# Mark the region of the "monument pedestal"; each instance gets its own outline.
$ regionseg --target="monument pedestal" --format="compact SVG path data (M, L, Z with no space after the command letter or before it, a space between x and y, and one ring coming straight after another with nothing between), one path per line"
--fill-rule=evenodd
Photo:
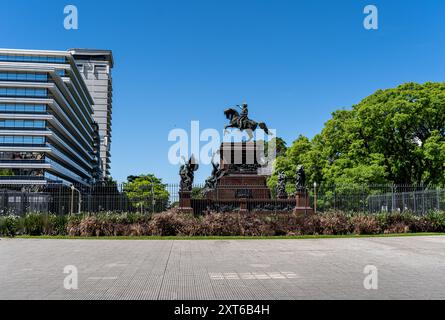
M294 210L294 214L300 215L304 214L305 215L314 213L314 211L310 206L310 199L307 190L299 190L301 191L297 191L295 196L296 198L296 205Z
M248 207L248 201L247 203L248 199L246 198L238 200L240 201L240 206L239 213L241 214L245 214L249 212Z
M271 192L267 185L267 176L259 174L266 163L266 158L264 154L264 143L248 142L232 143L222 143L220 150L220 164L219 169L214 165L214 172L207 182L211 181L212 183L206 183L205 195L205 199L191 199L191 192L179 192L180 200L179 208L180 212L200 214L204 212L214 211L219 212L234 212L245 213L254 212L259 214L282 213L309 214L313 213L313 209L310 206L309 196L307 190L300 190L296 195L295 199L284 196L278 199L272 199Z
M267 177L258 175L258 169L261 168L265 161L264 150L264 143L249 142L231 143L223 143L220 148L220 167L225 171L225 175L219 180L215 189L207 194L207 198L212 200L233 201L242 201L244 204L247 200L258 199L271 199L271 193L267 185ZM247 210L247 203L245 208L240 210Z
M191 192L189 191L180 191L179 194L179 200L180 198L179 204L179 208L178 208L181 213L187 213L191 214L194 212L192 207L191 204Z

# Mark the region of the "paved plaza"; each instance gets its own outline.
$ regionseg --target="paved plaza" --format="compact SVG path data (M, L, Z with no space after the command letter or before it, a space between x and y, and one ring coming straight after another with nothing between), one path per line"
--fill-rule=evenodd
M305 240L150 241L0 239L0 299L170 299L193 300L198 299L247 300L302 299L445 299L445 237L430 237L374 238ZM78 269L78 290L68 290L64 289L64 269L68 264ZM378 273L378 290L366 290L364 284L366 266L376 266Z

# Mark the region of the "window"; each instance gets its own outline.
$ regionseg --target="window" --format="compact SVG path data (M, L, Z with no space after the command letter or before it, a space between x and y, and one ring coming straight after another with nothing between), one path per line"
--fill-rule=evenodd
M9 97L47 97L48 95L47 89L29 88L0 88L0 96Z
M22 144L37 145L41 145L45 144L45 137L37 136L0 136L0 144Z
M66 75L66 70L62 69L63 70L56 70L56 74L57 74L61 77L65 77Z
M22 62L43 63L47 63L62 64L67 63L67 61L66 57L54 56L49 56L27 55L10 55L0 54L0 61L11 62Z
M47 82L48 80L48 75L45 73L28 73L6 72L0 72L0 81L22 81L43 82Z
M42 113L46 112L47 108L46 105L40 104L8 104L0 103L0 112L15 113Z
M14 128L35 129L42 129L46 127L46 121L42 120L0 120L0 128Z

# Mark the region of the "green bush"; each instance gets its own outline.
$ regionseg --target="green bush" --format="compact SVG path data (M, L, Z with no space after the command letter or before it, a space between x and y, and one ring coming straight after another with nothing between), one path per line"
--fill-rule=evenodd
M20 217L16 216L8 215L10 216L0 216L0 236L7 237L12 237L17 236L20 225Z
M44 230L46 229L47 231L48 223L48 219L47 215L40 214L34 213L32 213L25 216L24 221L24 233L31 236L39 236L44 235Z
M68 216L64 215L49 215L48 218L47 230L44 230L45 235L59 235L63 236L67 235Z
M431 232L445 232L445 211L435 211L428 214L425 219L430 223L433 231Z

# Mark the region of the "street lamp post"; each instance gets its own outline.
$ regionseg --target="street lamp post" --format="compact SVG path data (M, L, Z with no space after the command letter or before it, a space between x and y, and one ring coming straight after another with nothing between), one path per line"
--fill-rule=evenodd
M317 212L317 184L318 183L314 182L314 211L316 215Z
M154 214L155 208L155 204L154 189L154 185L153 180L152 178L151 188L152 186L151 190L152 188L152 214Z
M155 205L154 188L154 182L153 177L150 177L151 185L151 192L152 198L151 200L152 204L151 202L152 208L152 214L154 214Z
M154 186L154 182L153 177L149 177L151 184L151 194L152 198L151 200L152 214L154 214L155 210L155 203L156 203L155 199ZM144 185L143 189L144 191L148 189ZM141 214L142 212L142 203L141 205ZM148 199L148 196L147 197Z

